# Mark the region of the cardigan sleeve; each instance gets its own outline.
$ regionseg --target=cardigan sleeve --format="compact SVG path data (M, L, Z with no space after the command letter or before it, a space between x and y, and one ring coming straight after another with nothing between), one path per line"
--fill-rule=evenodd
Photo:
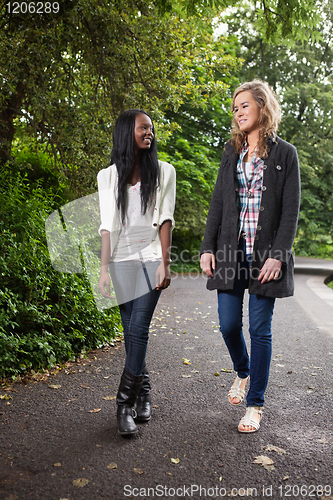
M158 226L160 227L165 221L170 220L172 225L172 230L175 226L174 215L175 204L176 188L176 173L174 168L172 165L165 162L161 162L160 166L161 170L161 195L160 200L159 215Z
M111 166L100 171L97 176L98 190L100 208L101 224L98 231L100 235L103 230L109 231L111 234L112 228L112 211L115 207L112 207L112 198L110 195L110 190L112 187L112 170L112 166Z
M210 204L206 225L204 237L201 245L200 254L201 256L204 253L211 253L215 254L217 245L218 231L222 221L223 201L222 192L223 172L223 168L226 161L226 152L224 151L218 175L212 197Z
M300 204L300 172L298 158L296 148L289 144L286 160L285 161L287 170L283 192L281 214L280 221L275 240L271 250L271 255L284 263L287 263L291 255L293 242L296 234Z

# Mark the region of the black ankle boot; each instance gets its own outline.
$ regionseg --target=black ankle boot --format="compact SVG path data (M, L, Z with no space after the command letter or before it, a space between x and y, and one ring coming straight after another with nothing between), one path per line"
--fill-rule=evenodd
M151 403L150 388L151 390L150 382L149 373L146 365L144 365L143 370L143 380L141 388L138 396L137 403L136 412L137 414L136 421L147 422L151 419Z
M119 433L124 436L130 436L137 433L138 430L133 418L136 413L133 408L141 387L143 379L143 375L139 376L135 376L124 369L121 379L117 395L116 400L118 406L117 411L117 417Z

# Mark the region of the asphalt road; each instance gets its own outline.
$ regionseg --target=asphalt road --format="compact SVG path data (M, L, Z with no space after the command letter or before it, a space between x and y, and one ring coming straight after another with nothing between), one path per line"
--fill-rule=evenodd
M140 425L138 437L125 439L117 434L115 397L124 361L124 347L120 341L112 347L97 351L57 374L25 385L14 385L6 391L0 389L0 395L10 399L0 399L0 499L13 500L86 500L138 498L143 499L256 498L320 498L333 499L333 407L333 327L327 318L332 312L333 306L319 295L309 275L296 274L296 297L277 300L273 322L273 353L270 379L261 428L257 433L246 435L237 432L238 422L245 412L245 403L235 408L227 402L227 393L234 380L230 360L218 329L216 293L206 291L204 277L193 276L175 277L170 288L163 292L152 325L147 358L153 385L153 414L150 423ZM310 310L310 302L318 300L322 307L318 321ZM262 455L265 465L253 462Z

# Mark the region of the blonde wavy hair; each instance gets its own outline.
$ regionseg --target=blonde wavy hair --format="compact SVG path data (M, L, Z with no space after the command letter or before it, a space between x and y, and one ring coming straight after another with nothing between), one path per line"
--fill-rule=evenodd
M268 150L267 140L271 135L275 136L281 119L281 108L277 96L268 84L261 80L254 80L252 81L243 83L234 92L232 103L232 111L234 114L235 101L236 97L242 92L246 91L250 91L258 106L262 111L259 119L260 127L258 147L259 150L258 155L262 158L267 158ZM241 131L235 118L232 121L231 143L238 154L240 152L247 137L247 134Z

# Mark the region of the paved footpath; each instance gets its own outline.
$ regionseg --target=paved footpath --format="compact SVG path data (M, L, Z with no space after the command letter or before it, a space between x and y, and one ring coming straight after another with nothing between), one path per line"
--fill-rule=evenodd
M138 498L142 499L231 498L324 498L333 500L333 373L333 336L328 330L317 326L294 297L277 301L273 323L274 344L270 379L261 429L257 433L246 435L237 432L237 425L245 410L245 404L233 408L227 401L227 394L235 376L218 328L215 293L206 291L204 277L187 276L174 279L171 287L162 294L152 325L147 362L152 378L153 415L150 423L141 425L137 438L125 439L118 435L115 417L116 405L114 400L124 361L124 347L120 341L110 348L94 352L78 364L70 365L56 375L25 385L13 385L10 391L0 390L0 395L11 399L0 399L0 500L86 500Z

